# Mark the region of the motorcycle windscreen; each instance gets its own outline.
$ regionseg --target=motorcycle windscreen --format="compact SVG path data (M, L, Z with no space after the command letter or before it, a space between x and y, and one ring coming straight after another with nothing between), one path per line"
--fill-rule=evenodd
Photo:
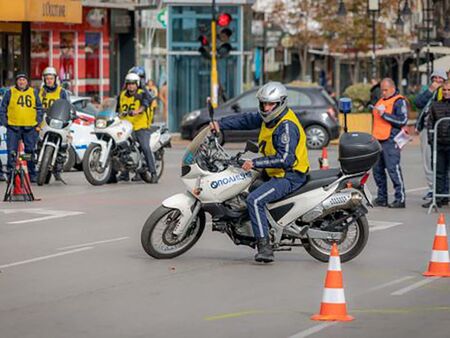
M48 110L47 113L47 117L51 119L54 119L59 120L65 122L69 121L71 118L71 112L73 109L72 105L66 100L64 99L57 99Z
M195 161L195 155L196 155L199 148L203 143L205 138L210 134L210 129L207 127L197 134L197 135L188 146L182 160L183 165L190 165L194 163Z

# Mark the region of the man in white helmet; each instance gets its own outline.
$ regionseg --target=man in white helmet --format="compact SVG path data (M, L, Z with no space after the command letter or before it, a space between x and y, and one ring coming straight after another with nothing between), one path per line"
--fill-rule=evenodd
M287 90L280 82L269 82L258 90L256 96L259 101L259 107L258 112L230 116L223 118L219 121L211 124L211 128L226 130L236 129L243 130L260 129L258 141L261 157L246 161L241 167L246 171L256 168L262 168L270 179L249 194L247 198L247 204L254 234L257 240L258 253L254 256L256 261L265 263L272 262L274 258L269 236L269 225L265 212L266 205L270 202L278 200L301 187L306 181L306 175L309 169L309 164L306 143L306 136L302 126L294 112L287 105Z
M45 114L57 99L62 99L69 100L69 96L68 92L59 85L57 81L58 78L56 70L54 67L46 67L42 74L42 86L39 92L39 96L42 103L42 107ZM61 175L67 156L67 145L61 147L62 152L58 152L58 154L55 165L55 169L53 172L56 181L62 181Z

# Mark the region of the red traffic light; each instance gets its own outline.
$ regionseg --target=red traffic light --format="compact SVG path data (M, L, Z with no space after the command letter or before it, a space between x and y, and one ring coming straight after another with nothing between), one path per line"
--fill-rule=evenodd
M227 13L220 13L218 16L217 20L217 24L222 27L226 27L227 26L231 23L232 19L231 15Z

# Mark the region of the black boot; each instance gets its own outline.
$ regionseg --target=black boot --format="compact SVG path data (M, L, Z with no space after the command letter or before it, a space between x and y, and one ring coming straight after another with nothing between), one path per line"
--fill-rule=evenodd
M255 261L260 262L268 263L273 262L274 258L273 252L269 239L265 237L258 240L257 247L258 252L255 256Z

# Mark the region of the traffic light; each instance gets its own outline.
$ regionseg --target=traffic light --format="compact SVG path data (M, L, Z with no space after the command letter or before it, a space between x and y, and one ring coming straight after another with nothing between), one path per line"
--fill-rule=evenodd
M207 59L211 59L210 50L210 45L208 39L205 34L201 34L198 39L199 43L200 41L200 46L198 50L203 58Z
M232 49L231 42L230 44L230 39L233 33L231 29L228 27L231 23L232 19L231 15L227 13L220 13L217 18L217 22L218 26L223 28L219 31L218 38L220 42L217 48L217 57L222 58L227 57Z

